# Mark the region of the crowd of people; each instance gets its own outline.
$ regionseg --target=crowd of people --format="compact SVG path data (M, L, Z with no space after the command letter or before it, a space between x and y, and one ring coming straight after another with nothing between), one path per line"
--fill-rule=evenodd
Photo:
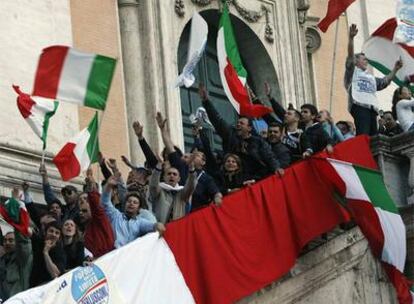
M355 122L339 121L335 124L328 110L319 111L315 105L307 103L296 109L290 104L286 109L272 97L270 86L265 83L265 91L273 111L259 120L241 116L234 125L230 125L218 112L203 86L199 86L199 94L202 104L215 131L222 138L222 150L219 154L212 146L206 129L199 122L193 125L194 142L191 151L184 153L172 142L167 121L160 112L154 118L161 133L164 146L161 156L149 145L144 136L144 127L138 120L132 125L141 149L146 159L145 166L136 166L123 156L122 161L131 169L125 180L115 160L99 154L99 165L103 177L102 181L95 180L92 169L88 169L82 191L71 185L61 188L62 201L56 196L49 182L48 173L45 165L40 165L39 172L42 179L46 210L32 202L29 185L25 183L19 188L14 189L12 195L15 199L23 201L31 217L32 233L30 238L16 231L4 234L0 255L0 297L3 301L20 291L45 283L78 266L87 265L106 253L123 246L147 233L157 231L162 235L166 230L165 224L183 217L211 204L221 206L224 196L272 175L282 176L286 167L323 150L331 154L336 144L360 134L376 135L378 131L378 109L375 92L386 87L403 63L397 60L394 71L383 79L376 78L367 71L367 60L363 54L353 54L353 39L357 33L357 27L350 26L349 55L346 65L345 84L349 94L350 110ZM380 132L389 136L413 129L414 115L412 109L414 105L409 86L404 86L395 91L392 111L383 113L381 117Z

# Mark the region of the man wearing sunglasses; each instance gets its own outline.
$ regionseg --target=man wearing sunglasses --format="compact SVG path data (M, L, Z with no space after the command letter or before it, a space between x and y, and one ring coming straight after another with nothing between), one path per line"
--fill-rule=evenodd
M78 203L79 195L78 191L75 187L71 185L67 185L61 189L61 193L64 200L66 204L62 208L62 212L61 223L68 219L72 219L79 225L79 207ZM41 163L39 171L42 177L43 189L45 200L48 205L56 204L59 200L54 193L49 182L47 170L45 165Z

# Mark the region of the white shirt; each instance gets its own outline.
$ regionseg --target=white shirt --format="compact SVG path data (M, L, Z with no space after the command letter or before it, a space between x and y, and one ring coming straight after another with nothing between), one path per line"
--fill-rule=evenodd
M402 128L405 132L408 131L411 126L414 122L414 114L413 110L414 104L414 99L410 99L410 100L406 99L402 99L397 103L396 107L397 117L400 124Z

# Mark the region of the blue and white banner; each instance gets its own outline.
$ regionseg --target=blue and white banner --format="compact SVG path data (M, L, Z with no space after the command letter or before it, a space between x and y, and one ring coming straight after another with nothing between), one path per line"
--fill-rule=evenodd
M398 25L394 34L393 42L398 43L405 44L409 46L414 47L414 0L397 0L397 13L396 13Z
M192 86L195 81L195 77L193 74L194 69L200 60L204 52L207 43L208 31L208 26L205 20L196 12L195 12L192 18L190 40L189 45L187 62L184 67L182 72L179 76L176 82L176 87L183 86L183 85L188 88Z

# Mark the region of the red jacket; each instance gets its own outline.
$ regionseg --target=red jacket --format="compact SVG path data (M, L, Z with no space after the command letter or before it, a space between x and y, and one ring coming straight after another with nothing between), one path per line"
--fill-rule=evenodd
M86 248L91 251L95 258L99 257L114 249L114 236L111 224L103 208L100 204L100 194L96 192L91 192L88 194L88 198L92 216L91 220L87 224L85 228L84 237L84 243Z

